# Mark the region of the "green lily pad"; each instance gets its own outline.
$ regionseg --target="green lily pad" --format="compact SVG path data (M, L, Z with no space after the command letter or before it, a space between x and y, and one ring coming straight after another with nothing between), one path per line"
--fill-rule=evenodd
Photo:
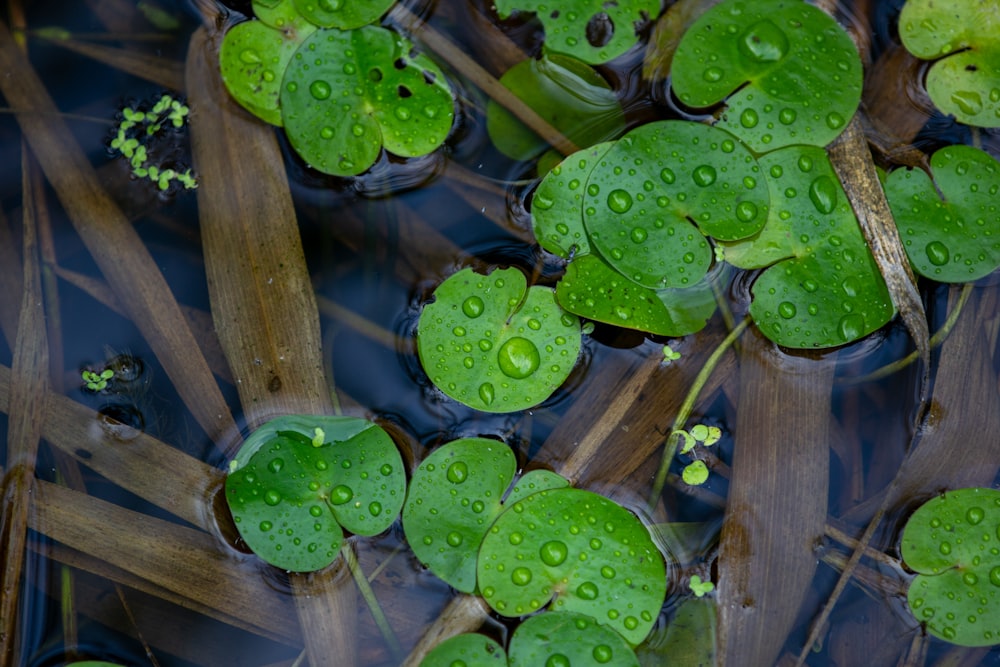
M613 268L636 283L653 289L693 286L705 275L712 260L712 251L703 233L722 240L742 239L756 233L767 221L768 193L756 161L745 145L727 132L699 123L683 121L658 121L638 127L619 140L592 169L584 197L583 219L591 244Z
M586 255L572 260L556 289L557 300L567 311L592 320L654 334L675 337L687 335L701 330L715 311L716 303L710 284L704 279L690 288L653 290L628 280L596 255Z
M665 565L648 532L635 515L602 496L578 489L565 488L541 491L509 505L498 518L483 540L477 564L477 577L481 593L492 609L505 616L521 616L540 610L554 598L553 610L582 613L615 630L632 644L638 644L650 631L663 603L666 587Z
M683 36L674 56L671 71L672 88L677 96L688 107L703 108L725 101L727 107L716 124L740 137L758 153L793 144L827 145L843 131L859 105L862 86L862 64L851 38L827 13L800 0L726 0L703 14Z
M235 457L226 480L226 498L241 537L258 556L275 566L292 571L313 571L329 565L337 556L343 537L342 527L356 534L373 535L386 530L399 514L405 496L405 471L400 454L386 432L372 422L358 418L313 416L289 416L272 420L250 435Z
M567 611L542 613L525 620L515 631L510 641L509 660L510 667L526 667L584 665L608 665L612 667L639 667L639 662L633 650L621 635L586 615Z
M531 202L531 210L534 234L540 246L548 251L565 258L575 255L583 255L591 252L582 216L584 191L591 172L599 159L613 146L613 142L603 142L572 154L546 173L533 195Z
M837 346L857 340L886 324L895 313L887 289L862 235L850 205L823 149L807 146L794 146L769 153L759 159L771 192L771 207L766 227L751 240L725 247L726 261L742 268L768 267L753 284L750 314L763 333L778 344L794 348L819 348Z
M475 560L483 539L502 509L501 501L516 473L516 461L509 447L495 440L479 438L463 438L443 445L428 456L414 472L402 516L404 533L416 557L438 577L461 592L471 593L476 590ZM508 503L544 489L566 486L568 480L548 471L536 470L524 475L511 492Z
M1000 547L1000 491L986 488L967 488L947 492L928 501L915 511L908 521L902 534L901 551L905 564L918 573L908 589L908 600L911 611L933 636L964 646L986 646L1000 643Z
M316 26L304 17L298 9L294 0L252 0L253 16L263 23L279 30L294 29L306 24Z
M926 82L927 91L935 105L945 113L954 115L959 122L982 127L1000 127L1000 3L996 0L954 0L945 4L928 0L908 0L902 8L899 21L900 37L906 49L919 58L935 61L928 70Z
M604 79L586 64L568 56L554 54L538 59L526 59L508 70L499 80L503 85L578 146L585 147L613 138L624 130L624 113L615 94ZM547 149L549 145L502 106L490 100L487 106L487 131L497 150L516 160L531 160Z
M994 271L1000 264L1000 212L997 195L1000 185L1000 165L991 155L972 147L957 145L937 150L930 161L933 178L920 169L897 169L890 173L885 184L886 195L911 264L917 273L940 282L966 282L978 279Z
M326 28L338 28L344 30L358 28L375 22L391 7L395 0L294 0L296 7L303 16L316 25Z
M485 276L466 268L445 280L434 292L434 301L425 306L418 322L417 344L420 361L433 383L447 395L468 406L488 412L511 412L528 408L545 400L565 381L576 362L581 346L580 320L559 307L553 289L540 286L527 287L525 275L515 268L507 268Z
M420 663L421 667L508 667L507 655L502 646L484 635L476 633L464 633L449 638L439 644L427 654Z
M603 0L558 0L554 2L534 0L496 0L495 5L500 18L507 18L514 11L518 10L536 13L545 30L545 47L547 51L567 54L587 63L596 64L607 62L626 52L638 42L638 27L659 15L660 5L659 0L618 0L614 3Z
M285 72L280 92L280 104L286 132L295 150L313 167L327 174L349 176L361 174L375 162L381 148L405 158L429 154L442 144L450 131L454 115L454 103L449 86L439 68L423 55L412 55L413 46L405 39L382 27L367 26L356 30L324 29L310 35L295 53Z
M280 88L283 74L296 51L306 39L316 31L316 27L293 12L287 15L267 14L269 20L287 26L281 30L262 20L246 21L235 25L226 32L220 48L220 70L223 81L230 94L238 103L259 118L270 124L278 126L283 126L280 104ZM279 6L291 7L291 0L283 0Z

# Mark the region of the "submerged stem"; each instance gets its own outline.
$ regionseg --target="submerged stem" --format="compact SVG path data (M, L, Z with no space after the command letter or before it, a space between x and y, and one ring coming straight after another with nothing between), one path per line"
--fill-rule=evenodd
M695 379L678 412L667 440L649 499L648 506L651 512L662 492L670 465L676 453L681 434L681 430L689 417L699 394L724 354L735 342L746 328L750 321L749 317L744 317L730 332L709 357Z
M355 554L349 544L345 541L341 552L355 580L356 584L389 648L394 663L399 664L404 656L400 645L371 587L367 578L362 570Z

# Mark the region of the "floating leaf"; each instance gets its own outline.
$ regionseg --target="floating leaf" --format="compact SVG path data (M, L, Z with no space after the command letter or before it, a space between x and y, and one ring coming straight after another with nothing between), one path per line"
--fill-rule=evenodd
M374 535L387 529L399 514L405 494L405 472L399 452L385 431L368 420L347 417L289 416L270 421L252 434L237 453L226 481L226 498L241 536L254 553L273 565L290 571L313 571L329 565L337 556L343 537L341 526L357 534Z
M554 2L534 0L496 0L495 5L500 18L506 18L516 10L536 13L545 30L545 46L547 51L567 54L585 62L595 64L604 63L624 53L638 42L639 27L657 17L660 9L659 0L618 0L614 3L603 0L558 0Z
M476 633L464 633L449 638L439 644L427 654L420 663L421 667L508 667L508 659L503 647L484 635Z
M283 125L279 98L282 78L288 64L301 44L316 31L316 27L292 12L297 19L286 19L281 15L268 15L271 20L287 25L287 29L279 29L262 20L245 21L234 26L225 33L220 49L220 72L227 90L238 103L259 118L275 126ZM283 0L278 7L291 7L291 0Z
M675 608L672 616L665 627L658 627L637 651L643 665L663 664L672 667L700 667L718 664L716 657L716 636L717 610L714 598L688 598Z
M596 255L586 255L573 260L568 266L565 274L557 285L556 292L559 303L568 311L588 319L659 335L677 337L700 331L714 312L717 305L709 283L704 280L689 288L652 290L627 279Z
M608 665L612 667L639 667L639 662L633 650L620 634L583 614L562 611L540 614L527 619L515 630L510 642L509 663L511 667L553 667L575 665Z
M981 127L1000 127L1000 3L996 0L954 0L945 4L928 0L908 0L902 8L899 21L899 35L906 49L919 58L935 61L927 73L926 83L927 91L935 105L945 113L954 115L960 122Z
M768 201L767 186L763 183L757 162L746 147L729 133L700 123L681 121L660 121L638 127L619 140L594 166L585 190L583 216L590 243L615 270L638 284L654 289L693 286L705 275L712 260L712 251L703 233L725 241L744 238L756 233L766 221Z
M614 629L632 644L638 644L648 633L658 615L665 596L666 578L663 558L638 518L622 507L605 498L584 490L566 488L541 491L508 505L484 538L477 564L477 577L481 593L492 609L505 616L521 616L540 610L554 598L553 609L583 613Z
M905 564L918 573L908 591L909 606L916 619L924 625L930 634L955 644L966 646L986 646L1000 643L1000 549L996 546L1000 538L1000 491L986 488L967 488L947 492L928 501L915 511L908 521L902 534L901 551Z
M454 110L452 94L441 71L425 56L412 54L413 47L407 40L381 27L368 26L351 32L332 29L320 30L309 36L295 53L285 72L280 94L282 117L290 141L297 152L314 168L331 175L350 176L362 173L374 163L381 147L399 156L412 157L430 153L444 142L452 125Z
M539 59L528 58L509 69L500 79L500 83L578 146L585 147L613 138L624 130L624 114L616 96L605 81L588 65L570 57L555 54ZM498 103L490 101L487 106L487 130L498 151L516 160L531 160L544 151L549 145Z
M933 178L920 169L897 169L890 173L885 184L886 195L911 264L917 273L940 282L964 282L976 280L994 271L1000 264L1000 216L997 194L1000 189L1000 164L989 154L971 147L958 145L937 150L930 162Z
M470 407L490 412L512 412L533 406L545 400L563 383L576 363L581 343L580 321L558 306L553 289L540 286L527 287L524 274L515 268L507 268L484 277L467 268L448 278L434 292L434 302L425 306L418 322L417 344L421 364L436 386L449 396Z
M350 29L357 28L376 22L389 8L396 0L293 0L298 11L311 22L321 27L328 28Z
M862 64L851 38L830 16L816 7L797 0L728 0L707 11L684 35L674 56L671 72L673 91L688 107L703 108L725 101L727 107L716 124L738 135L758 153L797 143L825 146L843 131L859 105L862 85Z
M278 30L294 30L306 26L316 26L316 24L308 21L301 13L296 6L295 0L252 0L253 15L261 22Z
M825 152L818 147L794 146L769 153L759 159L771 192L771 207L766 225L756 238L725 248L726 261L743 268L770 267L759 276L752 287L751 315L763 333L778 344L795 348L816 348L836 346L854 341L883 326L892 316L894 311L884 282L865 243L850 205Z

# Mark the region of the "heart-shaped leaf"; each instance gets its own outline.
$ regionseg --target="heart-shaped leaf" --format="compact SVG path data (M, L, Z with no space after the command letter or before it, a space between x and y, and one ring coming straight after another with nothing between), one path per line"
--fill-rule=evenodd
M425 55L412 55L413 47L407 40L381 27L369 26L348 32L330 28L315 32L305 39L288 64L280 90L280 105L286 132L295 150L314 168L331 175L350 176L362 173L375 162L381 147L399 156L412 157L430 153L444 142L452 125L455 110L452 95L442 72Z
M505 616L521 616L540 610L554 598L553 609L583 613L614 629L632 644L638 644L647 635L659 613L665 595L666 578L663 558L638 518L622 507L603 497L584 490L566 488L541 491L509 505L490 529L483 541L477 565L477 577L481 593L492 609Z
M313 571L329 565L337 556L343 537L341 526L357 534L374 535L387 529L399 514L405 494L405 472L399 452L385 431L368 420L347 417L289 416L272 420L250 435L235 457L226 480L226 498L241 537L258 556L275 566L292 571Z
M525 667L569 665L606 665L614 667L639 667L639 662L632 648L619 633L586 615L567 611L555 611L537 615L527 619L515 630L510 642L509 667Z
M934 153L930 162L933 178L920 169L896 169L886 179L885 190L905 249L915 272L941 282L969 282L987 275L1000 266L1000 211L997 194L1000 189L1000 164L990 155L973 147L957 145L941 149Z
M604 0L559 0L542 2L538 0L496 0L495 5L500 18L505 18L517 10L536 13L545 30L545 46L547 51L567 54L588 63L597 64L609 61L624 53L638 42L638 33L640 28L659 14L660 4L657 0L617 0L611 3Z
M533 406L545 400L563 383L576 363L581 344L580 321L560 307L551 288L536 286L528 288L524 274L513 267L482 276L467 268L448 278L434 291L434 301L425 306L418 322L417 344L421 364L435 385L449 396L470 407L489 412L512 412Z
M640 126L623 137L598 160L590 174L583 200L583 219L591 244L612 267L634 282L653 289L694 286L705 274L712 260L712 251L703 233L724 240L742 239L756 233L765 223L769 196L756 160L744 144L725 131L699 123L683 121L659 121Z
M476 633L463 633L449 638L439 644L427 654L420 663L421 667L508 667L508 660L507 655L502 646L484 635Z
M298 11L311 22L321 27L328 28L332 27L344 30L358 28L376 22L389 8L396 0L293 0Z
M928 501L915 511L907 522L902 535L901 552L905 564L918 573L907 591L910 610L932 635L962 646L984 646L1000 644L1000 547L1000 491L986 488L967 488L947 492Z
M850 36L827 14L813 5L797 0L726 0L704 13L684 35L673 58L671 73L673 91L685 105L699 109L725 101L727 106L716 124L739 136L758 153L797 143L825 146L842 132L858 107L862 86L862 64Z
M908 0L902 8L899 21L899 35L906 49L919 58L935 61L928 71L926 81L927 92L936 106L945 113L954 115L960 122L981 127L1000 127L1000 3L995 0L954 0L944 3L927 0Z
M781 345L796 348L816 348L836 346L854 341L881 327L892 317L894 310L884 282L865 242L850 205L825 152L817 147L793 146L761 156L760 165L767 175L771 206L766 226L756 238L726 247L725 259L741 268L770 267L759 276L752 287L751 315L764 334Z

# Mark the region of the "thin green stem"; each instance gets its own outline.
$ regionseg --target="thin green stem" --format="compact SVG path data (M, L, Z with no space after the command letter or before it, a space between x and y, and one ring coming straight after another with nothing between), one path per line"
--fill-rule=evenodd
M404 657L401 647L371 587L367 578L362 570L355 554L349 544L345 540L341 552L355 580L356 584L372 615L376 624L387 644L395 664L401 663Z
M648 503L648 507L650 511L654 509L663 490L666 480L670 465L676 453L681 436L681 430L690 416L697 398L724 354L735 342L746 328L750 321L749 317L744 317L730 332L712 353L696 377L679 410L667 439L659 468L656 475Z

